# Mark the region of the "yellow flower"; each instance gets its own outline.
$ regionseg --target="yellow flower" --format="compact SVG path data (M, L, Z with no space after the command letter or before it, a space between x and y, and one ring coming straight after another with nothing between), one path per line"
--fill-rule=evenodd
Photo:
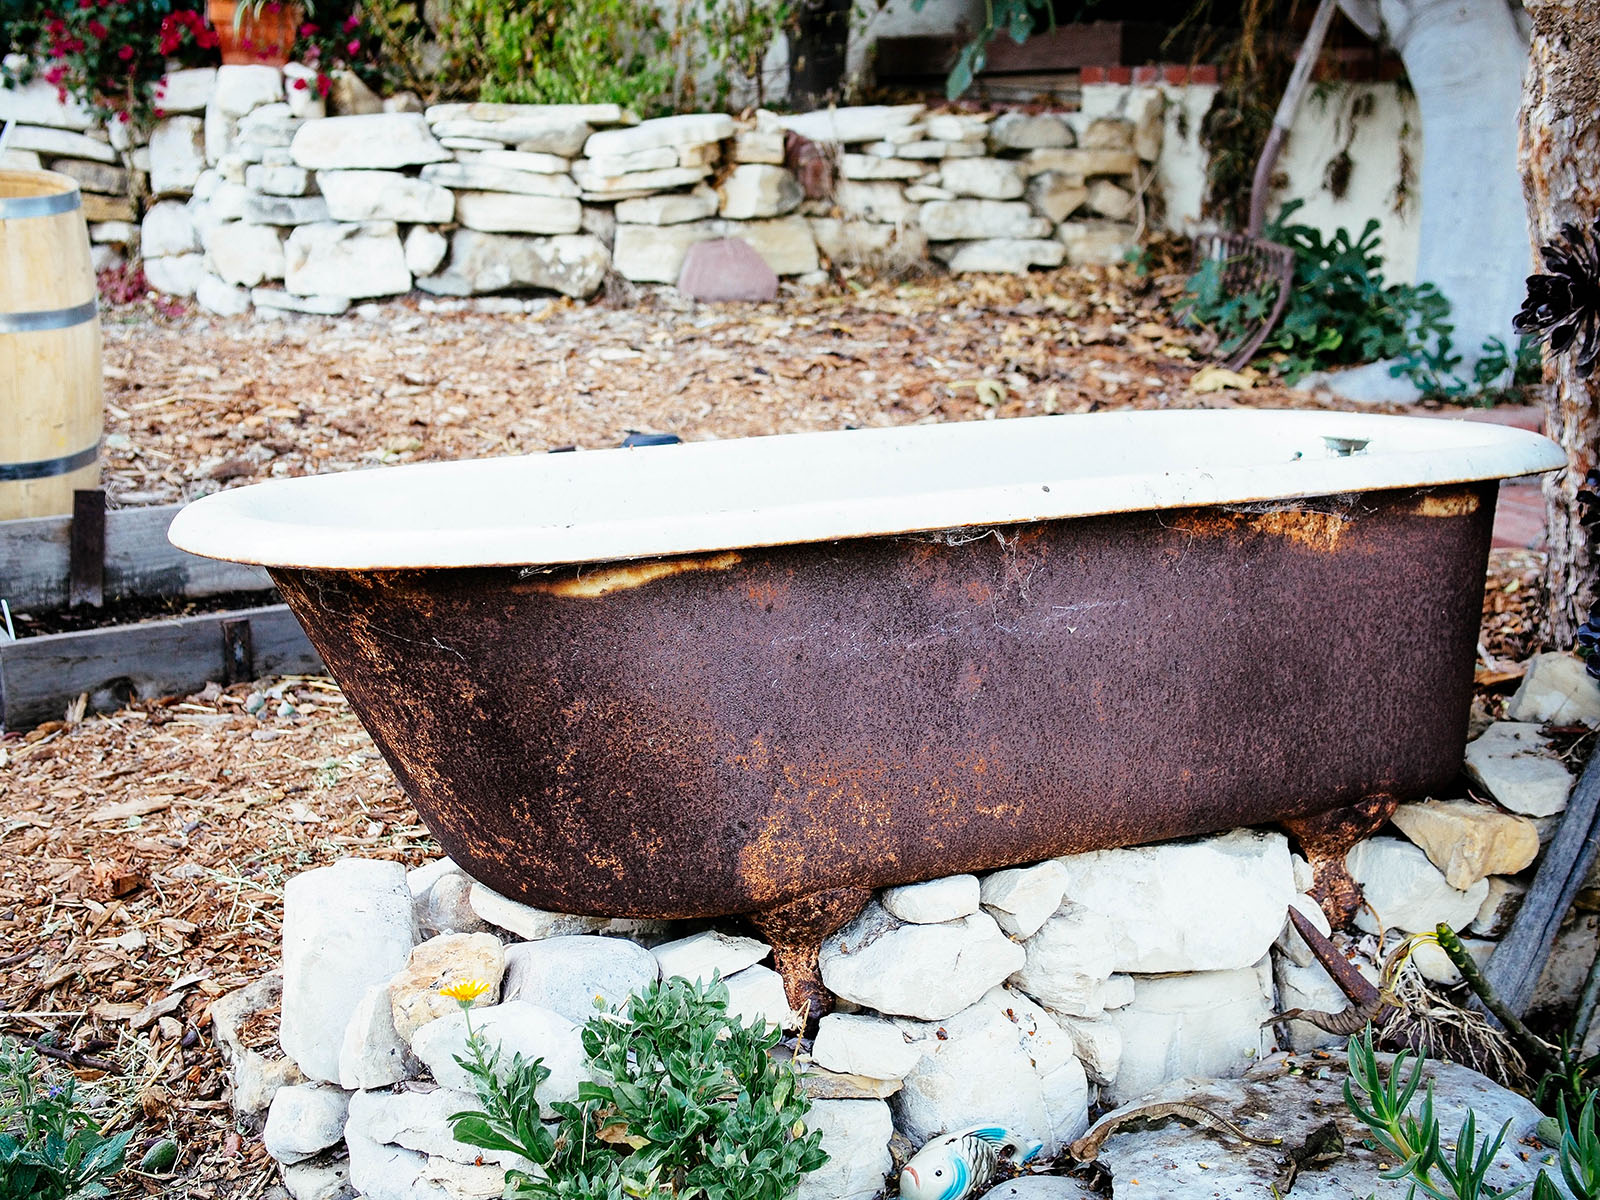
M464 1005L470 1004L489 992L490 987L485 981L475 978L458 980L440 988L440 994L455 1000Z

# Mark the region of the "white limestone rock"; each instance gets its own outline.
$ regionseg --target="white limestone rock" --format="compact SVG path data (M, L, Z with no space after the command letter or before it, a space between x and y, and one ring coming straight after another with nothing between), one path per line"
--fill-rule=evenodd
M652 952L658 964L662 979L677 977L709 983L715 974L725 979L767 958L771 947L757 939L708 930L656 946Z
M421 179L442 188L533 196L572 198L580 194L579 185L567 174L538 173L476 161L431 163L422 169Z
M1495 876L1487 879L1488 891L1475 918L1467 927L1467 932L1481 937L1498 938L1506 933L1527 892L1528 885L1518 880Z
M742 220L779 216L794 210L805 198L804 190L791 173L783 167L759 164L741 164L736 166L717 187L721 216Z
M988 135L990 143L997 148L1027 150L1044 147L1072 147L1076 141L1073 131L1061 114L1052 113L1028 114L1017 112L1006 112L997 117L989 127Z
M56 87L39 77L28 83L14 87L0 87L0 123L15 122L17 126L28 125L76 131L85 131L95 126L97 121L93 112L69 94L64 100ZM10 61L20 69L25 60L18 57Z
M586 199L604 201L636 198L660 191L697 184L712 172L707 166L667 168L611 175L604 174L592 164L591 160L584 159L573 163L572 174Z
M214 107L224 115L236 119L244 116L264 105L280 102L284 98L282 73L276 68L262 65L249 64L245 65L226 65L217 70L207 107Z
M505 1195L504 1168L486 1163L481 1165L455 1162L438 1156L429 1156L418 1173L418 1187L435 1187L449 1200L498 1200Z
M284 978L280 1038L284 1050L313 1079L336 1082L344 1031L361 1000L374 985L385 983L405 962L418 936L403 866L392 862L346 859L293 877L285 886L282 929Z
M1020 164L1012 160L982 157L952 159L941 166L939 186L958 195L995 200L1011 200L1024 195L1025 180Z
M929 179L937 179L937 174L925 178L922 182L912 184L905 189L905 200L918 204L933 200L951 200L956 198L954 193L928 182Z
M979 911L980 891L978 877L971 875L954 875L919 883L887 888L879 896L880 902L889 913L902 921L915 924L934 924L958 919Z
M350 1101L350 1096L339 1088L320 1084L282 1086L273 1097L263 1133L264 1144L270 1156L280 1163L298 1162L336 1144L342 1137Z
M172 296L188 297L193 296L204 271L205 256L197 252L161 257L147 258L142 262L147 282L156 292Z
M376 1142L356 1129L347 1128L345 1137L349 1164L349 1181L363 1200L452 1200L443 1190L420 1182L420 1176L427 1163L426 1157L418 1152Z
M1286 955L1274 955L1274 975L1278 990L1279 1011L1298 1009L1310 1012L1341 1012L1348 1006L1348 1000L1322 966L1314 960L1304 963L1297 963ZM1281 1024L1287 1027L1290 1047L1299 1052L1342 1046L1346 1039L1339 1035L1330 1033L1307 1021L1292 1020Z
M91 135L53 128L18 125L13 127L9 148L21 151L31 150L48 156L78 158L104 163L116 164L118 154L107 142Z
M439 138L458 142L467 138L476 143L489 142L499 148L512 147L519 152L547 154L571 159L580 153L586 141L593 133L593 126L582 119L558 115L495 121L480 121L469 119L442 121L432 127Z
M1025 1175L1013 1179L1003 1180L982 1194L986 1200L1099 1200L1101 1193L1088 1182L1072 1176L1050 1175Z
M816 243L806 218L798 215L772 219L732 221L724 222L724 236L741 239L754 248L775 274L782 276L806 275L819 269Z
M843 218L849 221L873 222L894 225L916 224L919 214L919 206L908 201L905 188L893 181L869 181L841 180L836 183L833 198Z
M1431 861L1443 872L1452 887L1465 888L1490 875L1514 875L1533 863L1540 849L1538 830L1533 820L1501 811L1495 806L1471 800L1429 801L1399 805L1391 822L1426 853Z
M531 173L543 175L565 175L569 173L573 160L568 157L544 153L528 152L496 148L458 151L455 157L459 162L491 167L522 173ZM675 165L675 156L668 151L669 162L664 165Z
M192 191L206 165L202 120L192 116L177 116L156 123L150 139L150 186L152 194L158 196L187 194Z
M1025 942L1025 963L1008 981L1010 986L1029 995L1050 1010L1081 1017L1092 1017L1105 1009L1101 990L1116 970L1118 950L1114 926L1102 914L1068 900Z
M473 933L486 931L489 927L470 906L471 880L462 874L449 874L441 878L420 897L414 897L419 927L426 936L449 933ZM447 249L444 239L425 226L414 226L406 238L405 245L407 267L415 272L413 248L418 247L417 261L428 270L436 269ZM439 244L435 255L433 246L426 241L427 234L437 239Z
M430 275L438 269L449 250L449 243L445 237L436 231L419 225L414 227L407 233L404 243L404 252L407 267L415 277ZM467 891L470 896L471 881L467 880Z
M576 234L581 228L582 207L577 199L494 192L464 191L456 193L457 219L462 226L482 232L501 232L547 234Z
M617 225L612 257L614 267L623 277L632 281L675 284L681 272L684 260L691 245L723 237L723 222L714 220L686 222L667 226Z
M140 237L142 253L148 258L189 253L200 249L200 243L189 209L181 201L163 200L148 208L142 223Z
M644 121L634 127L600 131L590 136L583 148L585 157L598 158L627 154L662 147L682 147L716 142L734 135L736 127L732 118L726 114L705 113L670 116Z
M311 175L305 169L294 166L269 166L253 164L246 168L245 179L247 187L255 191L269 195L295 197L307 195L311 185Z
M1600 727L1600 685L1588 675L1583 660L1576 655L1564 652L1550 652L1537 655L1529 660L1523 679L1506 707L1506 716L1510 721L1543 724L1571 725L1580 723L1593 728Z
M1123 1054L1117 1077L1102 1093L1106 1103L1121 1103L1143 1094L1169 1080L1188 1075L1222 1077L1242 1075L1260 1055L1266 1034L1260 1024L1272 1015L1273 984L1270 961L1264 958L1258 965L1243 969L1136 977L1134 1003L1106 1015L1122 1035Z
M1298 966L1304 967L1315 961L1315 957L1307 944L1290 921L1286 920L1283 930L1274 945L1282 953ZM1332 937L1332 927L1320 905L1310 896L1296 893L1290 900L1291 906L1303 916L1325 937Z
M1061 243L1049 238L1030 239L993 239L937 244L933 252L953 274L972 273L993 273L1026 274L1033 267L1057 267L1065 259L1065 248Z
M591 235L562 235L544 238L503 235L458 228L451 236L449 261L443 272L418 279L418 287L433 294L463 296L520 287L539 287L582 298L595 294L602 284L611 258L602 242ZM656 923L548 912L501 897L478 884L471 885L470 906L487 921L531 940L554 936L605 931L623 933L652 928Z
M758 113L757 130L775 128L793 132L813 141L828 143L851 144L880 141L896 130L911 125L923 115L926 106L919 104L892 106L864 106L824 109L804 113L779 115L763 111Z
M1067 871L1056 859L1026 867L1005 869L988 874L981 881L980 897L982 906L1006 934L1024 940L1034 935L1061 905L1067 882Z
M243 218L248 223L284 227L324 222L330 219L325 199L321 195L289 197L253 194L245 196Z
M871 1015L831 1013L821 1017L812 1049L813 1062L827 1070L877 1079L901 1079L913 1069L923 1055L914 1040L909 1038L895 1022Z
M980 1000L987 992L1025 964L1025 950L1005 937L990 916L980 912L940 925L900 924L877 903L870 903L856 919L824 941L818 960L825 986L837 996L883 1013L937 1021L950 1017Z
M1302 1145L1313 1130L1337 1116L1345 1134L1344 1152L1334 1164L1298 1173L1291 1200L1349 1200L1353 1197L1405 1197L1407 1186L1380 1177L1395 1166L1393 1156L1365 1145L1348 1122L1342 1092L1347 1074L1338 1054L1315 1070L1305 1070L1305 1060L1276 1054L1250 1070L1242 1080L1183 1079L1137 1099L1138 1104L1185 1102L1201 1105L1257 1136L1282 1137L1284 1145ZM1165 1198L1268 1197L1282 1170L1282 1147L1222 1142L1182 1121L1131 1125L1109 1137L1101 1149L1100 1160L1118 1183L1117 1195L1148 1193ZM1433 1089L1436 1117L1449 1138L1460 1128L1470 1108L1481 1138L1490 1139L1510 1120L1504 1148L1494 1158L1485 1180L1495 1195L1527 1183L1540 1168L1543 1154L1528 1153L1522 1139L1529 1139L1542 1115L1530 1101L1461 1066L1429 1060L1423 1075ZM1155 1185L1123 1188L1122 1181L1133 1179ZM1387 1074L1390 1055L1379 1059Z
M243 1116L256 1116L267 1111L278 1091L285 1087L306 1083L306 1078L292 1059L285 1056L270 1058L253 1050L242 1050L233 1061L232 1078L232 1105L236 1113Z
M1115 221L1127 220L1134 214L1136 203L1133 193L1108 179L1100 179L1089 183L1086 204L1092 212Z
M290 149L295 163L310 170L345 169L394 169L408 166L449 161L453 154L438 143L421 115L409 113L374 113L364 115L335 117L305 122L295 134Z
M1287 843L1282 834L1240 830L1201 840L1093 852L1059 859L1068 874L1065 895L1109 920L1117 947L1116 970L1135 972L1210 971L1246 967L1260 960L1280 932L1295 887ZM1206 897L1207 917L1203 922L1192 919L1196 896Z
M1421 849L1404 840L1388 837L1376 837L1358 843L1346 854L1346 868L1363 889L1366 904L1355 916L1355 925L1369 932L1377 932L1381 921L1382 928L1418 932L1432 931L1441 920L1460 930L1475 918L1488 892L1487 881L1480 880L1464 891L1453 888Z
M1083 1064L1090 1080L1101 1087L1114 1083L1120 1068L1122 1053L1122 1036L1117 1024L1103 1017L1094 1019L1069 1016L1051 1012L1058 1024L1071 1036L1076 1054Z
M1440 946L1432 943L1420 943L1412 949L1411 961L1427 981L1452 987L1460 984L1464 981L1459 971ZM1497 945L1494 941L1476 938L1462 937L1460 943L1480 968L1486 965Z
M1088 1082L1069 1035L1042 1009L1020 993L996 987L964 1011L933 1024L902 1020L895 1022L916 1044L922 1055L890 1102L897 1128L918 1145L940 1133L970 1125L994 1123L1043 1142L1046 1157L1083 1132L1087 1125Z
M491 1005L498 995L505 964L504 946L493 933L443 933L422 942L413 949L406 964L388 983L394 1029L401 1038L408 1040L423 1025L457 1010L460 1002L440 993L442 988L461 981L477 980L485 984L489 990L474 1004Z
M208 263L213 271L227 283L251 288L265 280L284 278L285 264L282 236L274 227L239 221L226 221L202 226L200 231Z
M516 944L507 949L502 997L507 1001L521 1000L547 1008L580 1025L597 1013L596 1000L612 1010L624 1007L629 996L644 991L661 974L656 958L649 950L630 940L589 935L569 935Z
M925 164L904 159L862 154L847 153L840 156L839 175L846 180L917 180L928 174L930 168Z
M915 227L822 217L810 217L809 223L818 251L836 265L872 267L881 270L896 270L922 263L927 258L927 238Z
M926 118L922 136L930 140L954 142L983 142L988 135L995 114L986 112L968 113L945 112L931 115Z
M498 126L511 126L523 121L579 120L596 125L636 124L636 118L620 105L610 102L530 104L490 102L449 102L430 105L425 110L426 119L432 124L461 120L471 120Z
M195 300L199 307L205 311L220 316L237 316L248 312L251 307L250 291L246 288L237 287L205 271L196 282Z
M325 1161L320 1159L282 1165L281 1170L284 1186L292 1200L353 1200L355 1194L349 1183L349 1162L347 1157L341 1156Z
M375 220L435 224L448 223L454 218L455 202L453 194L446 187L397 172L332 170L316 172L317 187L325 199L328 220L358 222Z
M1087 122L1078 137L1078 146L1090 150L1111 150L1120 151L1132 149L1134 129L1133 122L1115 117L1098 117Z
M1029 181L1025 192L1028 203L1050 221L1058 223L1064 221L1085 204L1089 197L1089 190L1079 178L1056 171L1046 171L1034 175Z
M889 1105L879 1099L815 1100L805 1118L807 1129L822 1131L821 1147L829 1157L825 1165L803 1176L792 1200L871 1200L883 1191L885 1179L894 1165L888 1146L894 1131Z
M525 1001L517 1000L474 1010L472 1026L491 1044L499 1043L506 1063L519 1051L526 1061L541 1057L552 1075L539 1089L542 1118L554 1118L553 1102L576 1100L579 1083L588 1078L580 1026L559 1014ZM420 1027L410 1045L441 1086L466 1091L473 1090L472 1078L454 1060L467 1052L466 1017L459 1011Z
M1026 202L963 198L949 201L933 201L921 205L919 217L922 229L932 241L1004 238L1042 238L1050 233L1049 222L1035 215Z
M1497 803L1514 812L1533 817L1552 816L1565 810L1572 780L1565 766L1549 752L1549 741L1541 735L1538 724L1501 721L1493 724L1466 747L1465 764L1468 775L1489 792Z
M285 285L288 291L301 295L340 296L352 299L397 294L411 290L411 277L395 224L387 222L348 224L329 222L298 226L290 233L285 251Z
M781 976L770 968L758 965L745 968L725 980L728 996L728 1013L749 1026L763 1021L786 1031L797 1030L801 1024L801 1015L789 1006Z
M671 169L684 164L680 162L678 149L670 146L661 146L624 153L584 159L585 169L599 176L613 176L640 173L650 171Z
M456 1141L448 1118L452 1113L479 1108L475 1092L440 1087L433 1090L359 1091L349 1099L348 1128L375 1142L392 1145L457 1162L470 1163L481 1160L505 1168L528 1169L528 1160L509 1152L484 1149Z
M395 1029L389 984L378 984L369 989L358 1004L346 1027L340 1048L338 1063L338 1085L348 1090L380 1088L414 1077L421 1072L421 1063L411 1053L409 1046Z
M279 312L290 312L328 316L341 314L350 308L350 298L342 296L295 295L281 289L259 287L252 289L252 301L257 309Z
M615 219L618 223L656 226L678 224L706 219L715 215L719 201L717 193L709 188L697 188L691 192L654 195L624 200L615 205Z
M1122 262L1130 251L1136 248L1138 243L1136 226L1127 223L1099 220L1063 221L1056 229L1056 235L1066 248L1069 265L1110 265Z

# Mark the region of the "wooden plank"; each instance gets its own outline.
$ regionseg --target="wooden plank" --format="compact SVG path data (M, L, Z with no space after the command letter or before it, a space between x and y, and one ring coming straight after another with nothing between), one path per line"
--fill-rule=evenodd
M143 597L178 596L198 598L230 592L270 590L271 584L264 569L197 557L175 548L166 540L167 529L182 504L118 510L106 512L104 598L107 603ZM66 607L70 598L71 519L63 516L0 522L0 593L16 612L42 612Z
M228 677L228 645L223 628L230 622L249 621L248 642L256 676L322 671L321 660L286 606L276 605L93 630L0 642L0 727L11 730L28 728L46 720L57 719L79 694L88 693L90 710L111 711L131 699L190 693Z
M1595 861L1600 844L1600 752L1592 755L1573 790L1556 834L1544 852L1532 884L1506 935L1502 938L1482 972L1496 995L1518 1016L1525 1014L1549 955L1559 927Z
M101 608L104 599L105 549L105 492L101 489L81 489L74 492L74 504L69 547L69 607L88 605Z

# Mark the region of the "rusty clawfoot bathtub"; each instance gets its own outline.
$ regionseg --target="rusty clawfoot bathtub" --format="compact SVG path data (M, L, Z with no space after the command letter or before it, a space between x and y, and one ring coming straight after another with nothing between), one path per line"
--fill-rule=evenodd
M833 433L418 466L265 483L199 500L172 524L172 541L196 553L266 565L443 848L486 885L537 906L574 913L679 918L745 914L772 940L793 1001L822 1011L814 958L819 939L856 913L874 887L1249 824L1285 823L1316 861L1326 904L1343 904L1342 851L1403 801L1449 782L1460 765L1497 479L1561 466L1561 451L1543 437L1488 425L1338 413L1229 411L1110 414Z

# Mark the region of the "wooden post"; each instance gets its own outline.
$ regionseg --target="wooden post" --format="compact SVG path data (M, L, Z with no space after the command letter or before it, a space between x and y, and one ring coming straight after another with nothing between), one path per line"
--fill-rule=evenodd
M70 537L69 578L69 608L84 605L100 608L104 601L105 554L106 543L105 493L99 489L83 489L74 491L74 503Z

